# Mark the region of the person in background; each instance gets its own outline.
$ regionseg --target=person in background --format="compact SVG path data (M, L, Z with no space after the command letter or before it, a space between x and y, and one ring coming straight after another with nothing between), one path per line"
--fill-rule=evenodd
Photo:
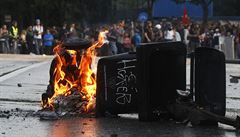
M175 33L171 24L168 24L167 27L167 31L166 29L165 33L164 37L165 35L165 41L173 41L175 36L174 33Z
M198 24L192 24L190 27L190 28L187 38L188 36L189 42L189 46L190 52L194 51L195 49L196 48L200 46L200 38L199 40L200 33L200 29Z
M34 36L34 41L35 51L37 55L39 55L43 53L42 41L42 37L44 29L42 25L40 24L40 20L38 19L36 20L36 24L33 28Z
M67 24L65 24L67 23L63 24L62 28L60 30L59 35L59 39L60 41L64 41L68 36L69 32L67 28Z
M4 44L5 51L3 52L8 53L9 53L10 50L9 45L9 33L6 25L3 25L1 29L0 27L0 42Z
M174 34L174 38L173 41L180 42L181 41L181 37L179 32L177 31L175 27L173 29Z
M213 48L219 49L219 38L221 35L219 28L216 28L214 33L213 36Z
M140 35L140 30L139 29L135 29L135 33L133 37L134 51L136 51L136 48L140 47L140 45L142 41L141 34Z
M10 29L10 38L11 44L10 48L11 52L15 54L18 53L19 53L18 46L19 31L17 22L15 20L14 22L13 20L12 25Z
M26 30L22 30L22 32L21 32L19 41L21 46L19 47L20 49L20 53L23 54L28 54L29 52L27 43L26 38L27 34Z
M189 45L189 41L188 34L189 36L190 25L186 26L188 25L184 26L183 34L184 32L183 36L184 34L183 39L183 43L186 44L187 48L187 53L191 52L190 51Z
M148 43L146 42L152 42L154 39L154 35L152 23L151 21L148 21L146 26L144 30L144 39L145 37L144 42Z
M129 52L133 51L134 47L131 41L130 34L129 33L125 33L124 35L123 44L123 51L125 52Z
M34 38L33 27L31 26L30 25L27 29L26 41L27 43L28 49L30 53L30 54L34 54L35 53L35 49L33 45L33 39L34 41L33 36Z
M78 37L77 30L76 31L76 26L73 22L73 24L71 24L69 31L69 37Z
M121 21L123 22L121 22L118 24L116 32L117 32L117 43L118 53L123 53L124 52L123 49L123 42L125 30L124 28L125 22Z
M53 35L54 39L53 45L56 45L59 41L59 32L56 26L54 26L50 29L50 33Z
M117 34L116 30L117 32L117 28L116 24L114 24L107 35L108 35L109 45L111 49L113 55L117 54L118 53L117 44L116 45L117 41Z
M240 59L240 31L239 31L235 39L236 45L237 54L237 58ZM239 29L240 29L240 28L239 27Z
M53 48L52 50L54 39L53 35L51 34L49 29L47 29L46 32L43 37L44 49L44 53L47 55L52 55L52 52Z
M154 30L155 37L154 35L155 39L154 41L157 42L163 41L164 38L163 37L162 26L160 24L156 24Z

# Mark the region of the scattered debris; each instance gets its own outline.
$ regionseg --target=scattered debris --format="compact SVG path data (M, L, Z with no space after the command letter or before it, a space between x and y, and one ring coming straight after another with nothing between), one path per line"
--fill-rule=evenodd
M22 84L20 83L17 84L18 87L22 87Z
M23 117L25 121L25 117L30 116L34 116L34 114L35 112L31 110L22 110L18 108L16 108L14 109L8 110L0 111L0 118L7 118L8 119L13 116L16 117Z
M232 77L231 79L230 77L230 83L238 83L238 79Z
M240 76L236 76L230 75L231 79L230 77L230 83L238 83L240 78Z

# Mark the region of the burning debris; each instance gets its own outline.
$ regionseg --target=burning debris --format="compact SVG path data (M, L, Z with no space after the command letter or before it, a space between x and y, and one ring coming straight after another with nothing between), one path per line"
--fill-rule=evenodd
M96 69L94 65L96 58L96 53L95 49L100 47L104 44L106 31L104 32L100 32L97 42L93 43L87 40L76 38L71 38L67 40L62 44L58 45L54 50L56 56L52 62L50 70L50 79L48 87L46 93L42 94L42 105L43 109L40 111L44 117L48 115L51 116L62 117L68 115L79 115L90 114L94 111L95 107L96 91ZM50 111L52 113L45 114Z

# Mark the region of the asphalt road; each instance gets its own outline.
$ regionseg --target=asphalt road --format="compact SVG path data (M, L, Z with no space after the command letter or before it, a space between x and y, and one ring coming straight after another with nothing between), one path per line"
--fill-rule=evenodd
M15 114L9 117L0 116L0 137L76 137L80 136L87 137L132 137L181 137L179 136L188 137L233 137L240 136L240 133L230 126L219 124L219 128L209 127L193 127L181 124L177 124L173 121L168 121L150 122L146 123L138 121L136 114L131 114L123 115L119 118L73 118L51 121L43 121L36 117L25 115L31 112L35 112L41 108L40 104L41 94L45 92L49 78L49 69L52 57L35 56L25 55L0 55L0 112L12 113ZM238 114L240 114L240 83L234 84L229 82L229 75L240 75L240 65L235 65L227 64L227 116L234 118ZM189 71L189 66L186 70ZM189 72L187 76L189 77Z

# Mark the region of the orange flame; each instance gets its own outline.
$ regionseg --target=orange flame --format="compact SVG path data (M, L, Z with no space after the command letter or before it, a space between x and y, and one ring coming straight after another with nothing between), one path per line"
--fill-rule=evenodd
M100 47L104 44L106 31L99 33L98 41L96 42L90 47L83 52L80 63L78 65L77 58L77 51L73 50L66 50L62 48L62 45L58 45L54 50L56 54L56 64L54 72L54 95L49 99L48 100L47 104L42 104L43 108L50 107L48 108L54 109L53 105L54 101L57 96L62 95L67 96L71 94L71 89L74 88L83 93L84 93L85 96L81 97L88 101L88 103L85 109L86 113L87 112L95 107L96 87L96 72L93 70L97 68L92 68L92 63L94 63L96 58L96 53L95 49ZM68 74L65 68L69 65L76 65L77 69L74 73ZM60 55L64 52L69 52L67 53L71 55L71 61L67 60L62 56Z

